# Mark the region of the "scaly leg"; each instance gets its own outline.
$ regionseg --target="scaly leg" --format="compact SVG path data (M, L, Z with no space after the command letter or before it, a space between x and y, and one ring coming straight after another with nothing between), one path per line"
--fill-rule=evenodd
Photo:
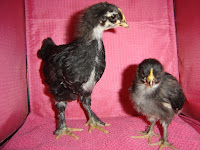
M172 144L168 142L167 137L168 124L166 122L162 122L163 132L163 138L161 138L159 142L150 144L150 146L160 145L159 150L161 150L165 147L168 147L172 149L177 150L173 145L172 147Z
M86 122L85 126L89 125L89 132L90 134L92 130L96 128L96 129L101 131L105 133L109 133L108 131L101 127L102 126L109 126L110 124L105 123L101 121L91 109L91 98L90 96L86 97L81 96L83 97L81 97L81 101L83 105L83 106L87 112L89 119L87 123Z
M56 131L53 133L57 135L56 139L57 139L61 136L64 135L68 135L73 137L77 140L80 138L71 132L76 131L81 131L84 129L71 128L67 127L66 124L65 115L65 111L67 103L66 101L58 101L60 102L56 102L56 107L58 110L59 115L58 113L59 120Z
M154 132L153 130L156 123L156 119L154 118L150 118L149 121L151 122L150 126L147 127L146 131L141 132L137 132L143 135L141 136L133 136L130 138L148 138L148 142L150 145L152 137L154 136L159 137L159 135L155 133Z

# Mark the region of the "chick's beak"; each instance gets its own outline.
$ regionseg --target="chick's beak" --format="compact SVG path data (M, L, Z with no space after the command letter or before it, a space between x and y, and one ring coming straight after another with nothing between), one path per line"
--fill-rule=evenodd
M119 26L126 27L124 28L129 28L128 24L127 23L124 15L121 9L119 8L117 9L121 12L122 16L122 19L119 24Z
M151 88L155 79L154 75L153 74L153 68L151 68L150 71L150 73L148 77L147 76L147 80L150 85Z

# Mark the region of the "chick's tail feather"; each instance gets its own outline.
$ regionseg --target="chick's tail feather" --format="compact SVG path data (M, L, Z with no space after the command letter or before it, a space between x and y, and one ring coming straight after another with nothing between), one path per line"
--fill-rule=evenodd
M56 46L52 39L50 38L46 38L48 39L44 39L42 43L42 46L40 50L38 50L37 56L43 60L45 60L49 58L49 57L52 53L52 51L53 51L55 46Z

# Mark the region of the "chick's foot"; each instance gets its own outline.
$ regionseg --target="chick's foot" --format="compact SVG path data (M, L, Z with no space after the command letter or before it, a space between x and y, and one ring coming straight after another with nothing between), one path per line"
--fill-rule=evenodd
M60 138L62 135L68 135L76 139L77 140L80 138L73 133L71 132L76 131L81 131L84 129L74 128L64 127L66 128L58 129L53 133L57 135L56 139Z
M142 135L140 136L131 136L131 138L148 138L148 142L150 145L151 141L151 140L153 136L159 137L159 135L155 133L155 132L150 130L149 132L145 131L141 132L137 132Z
M90 118L86 124L84 125L87 126L89 125L89 132L90 134L92 130L95 129L99 130L107 134L108 133L110 132L101 127L104 126L108 126L111 124L104 123L100 120L94 120L94 118Z
M159 150L161 150L166 147L168 147L172 149L176 150L178 149L173 146L172 145L172 144L166 141L160 140L159 142L155 143L148 144L151 146L155 146L160 145Z

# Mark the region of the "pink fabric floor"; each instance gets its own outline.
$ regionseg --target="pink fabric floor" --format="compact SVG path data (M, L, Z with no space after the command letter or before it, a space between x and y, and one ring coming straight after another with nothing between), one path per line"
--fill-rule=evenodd
M67 119L67 122L70 127L80 128L85 129L80 132L76 132L76 134L81 139L76 140L71 137L67 136L63 136L56 140L55 135L51 134L55 129L55 120L52 118L48 118L40 117L32 113L28 117L25 123L19 131L15 135L3 148L3 150L51 150L49 149L58 150L103 150L101 149L110 150L133 150L131 149L140 150L154 150L158 149L158 146L150 147L148 144L147 139L132 139L131 136L139 134L135 131L143 131L147 125L147 123L144 118L131 116L121 117L102 118L102 120L106 122L112 124L105 128L111 132L109 134L105 134L99 131L95 130L88 134L88 127L83 126L86 121L85 119ZM181 150L198 150L200 142L200 137L199 133L194 130L190 125L183 121L180 117L176 117L172 122L169 128L169 141L176 147ZM160 126L156 125L154 131L160 135ZM153 138L151 142L157 142L159 138Z

